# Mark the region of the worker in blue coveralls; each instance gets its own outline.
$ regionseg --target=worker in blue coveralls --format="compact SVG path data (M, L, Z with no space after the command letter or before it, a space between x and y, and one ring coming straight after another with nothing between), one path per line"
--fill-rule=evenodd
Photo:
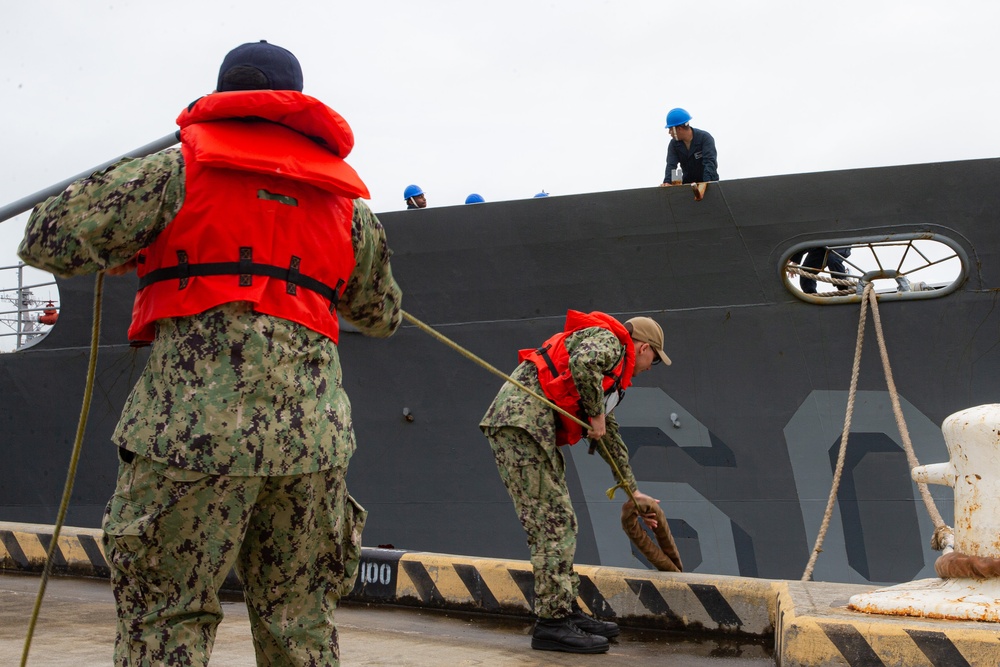
M666 126L672 138L668 146L665 174L662 186L679 185L673 177L673 173L679 165L683 173L681 183L685 184L719 181L717 154L714 138L706 131L691 127L690 123L692 116L683 108L674 108L669 111L666 118Z

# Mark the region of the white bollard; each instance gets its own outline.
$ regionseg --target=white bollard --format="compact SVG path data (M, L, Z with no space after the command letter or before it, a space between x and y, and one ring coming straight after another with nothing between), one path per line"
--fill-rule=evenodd
M949 416L942 425L942 430L951 459L949 462L917 467L912 470L912 478L918 482L948 485L954 488L955 508L954 530L955 538L955 550L966 555L1000 558L1000 404L991 404L970 408Z
M970 408L949 416L941 426L950 457L950 462L919 466L911 471L912 478L918 482L953 486L955 496L954 549L965 556L1000 558L1000 404L989 404ZM917 616L946 619L1000 622L1000 577L983 580L958 578L948 579L933 578L920 580L853 596L849 600L848 608L868 613Z

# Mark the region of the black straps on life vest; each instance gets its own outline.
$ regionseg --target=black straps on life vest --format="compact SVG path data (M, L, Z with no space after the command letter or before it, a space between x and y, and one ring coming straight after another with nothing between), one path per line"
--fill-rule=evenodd
M548 352L552 345L546 345L535 350L541 356L552 376L557 378L559 371ZM616 375L613 371L603 373L604 376L613 380L613 385L604 392L606 396L612 392L617 392L621 391L622 377L624 370L620 373ZM615 364L615 368L620 364L625 353L624 347L619 354L618 358Z
M537 349L537 353L542 357L553 377L558 377L559 372L548 352L551 345L546 345Z
M178 290L186 289L191 277L199 277L229 275L238 275L240 287L252 286L253 276L262 276L286 281L286 294L295 295L297 287L308 289L319 294L329 301L331 314L335 309L341 296L345 281L341 278L334 288L299 271L300 258L293 255L287 267L252 262L252 248L241 246L238 262L213 262L193 264L189 263L187 252L181 250L177 251L178 264L176 266L159 268L143 276L138 283L140 290L154 283L169 280L178 280Z

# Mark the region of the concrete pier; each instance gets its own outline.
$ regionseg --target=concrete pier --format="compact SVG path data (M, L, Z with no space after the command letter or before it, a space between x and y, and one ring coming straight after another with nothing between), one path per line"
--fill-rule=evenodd
M774 662L764 645L728 640L696 641L668 632L625 630L606 655L584 656L531 650L530 645L531 620L348 602L336 612L342 663L345 667L383 665L424 667L483 665L530 667L549 665L580 665L583 658L605 667L634 667L638 665L668 665L679 667L766 667ZM50 579L29 656L28 667L107 667L111 662L115 630L115 614L110 586L104 580L59 578ZM0 573L0 665L18 665L40 577ZM255 664L249 621L244 603L236 598L224 604L225 618L220 626L210 662L211 667L245 667Z

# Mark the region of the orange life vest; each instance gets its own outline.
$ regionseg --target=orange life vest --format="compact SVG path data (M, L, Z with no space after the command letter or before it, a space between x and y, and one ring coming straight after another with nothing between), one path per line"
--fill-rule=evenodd
M566 337L585 328L599 327L614 333L624 348L621 358L613 369L605 374L602 384L605 399L620 400L625 389L630 386L635 364L634 343L624 326L614 318L601 312L584 313L569 309L564 331L549 338L540 348L520 350L519 361L531 360L536 366L543 394L561 408L585 421L589 418L582 409L580 395L569 368L569 354L565 345ZM580 425L557 412L557 445L574 444L584 436L584 430Z
M337 341L339 332L336 305L355 266L352 238L353 199L370 195L357 173L343 160L353 147L353 134L344 119L316 99L294 91L261 91L220 92L198 99L178 116L185 177L184 202L179 212L152 244L139 253L137 271L140 281L128 336L134 345L152 341L157 319L190 316L231 301L250 302L256 311L296 322Z

